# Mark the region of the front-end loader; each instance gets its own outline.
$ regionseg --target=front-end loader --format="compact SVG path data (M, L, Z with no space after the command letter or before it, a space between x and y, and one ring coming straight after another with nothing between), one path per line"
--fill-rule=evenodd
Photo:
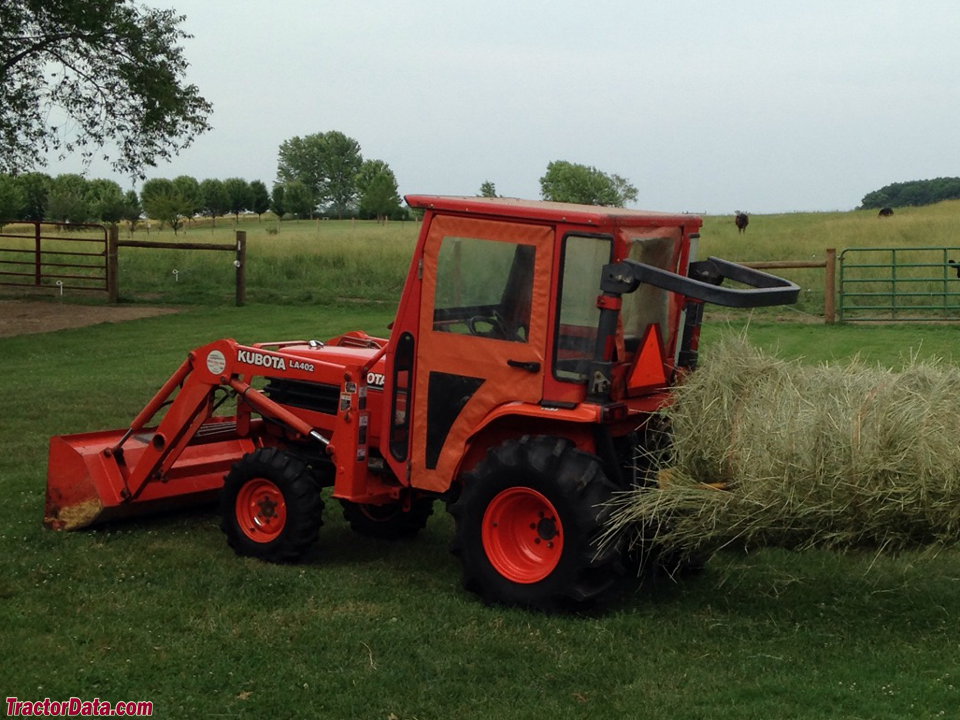
M321 528L325 494L339 501L354 531L380 537L412 536L424 526L438 498L445 501L456 522L453 549L462 562L465 586L490 601L545 609L594 602L612 588L625 567L617 547L597 547L613 494L640 481L634 458L652 418L672 400L672 387L695 367L704 302L744 308L793 303L800 289L789 281L716 258L693 260L701 221L697 216L495 198L408 196L408 204L423 211L422 227L389 339L354 331L325 341L298 340L247 345L225 338L193 350L127 429L53 437L50 447L45 523L53 529L73 529L116 518L219 497L227 541L237 553L270 561L294 561L309 549Z

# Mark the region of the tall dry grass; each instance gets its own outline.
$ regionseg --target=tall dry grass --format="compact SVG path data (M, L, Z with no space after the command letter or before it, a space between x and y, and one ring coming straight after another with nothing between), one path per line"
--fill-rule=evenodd
M168 229L140 227L131 237L142 240L230 243L237 228L248 232L248 297L254 302L330 302L341 298L395 302L404 283L420 223L394 222L382 225L372 221L278 221L267 214L262 220L247 215L239 220L218 217L215 227L207 220L191 221L176 235ZM950 201L927 207L898 209L893 217L881 219L872 211L753 215L746 234L738 234L732 216L705 216L698 256L716 255L738 261L788 260L824 260L826 248L956 246L954 229L960 221L960 201ZM229 302L233 295L234 271L230 254L124 248L120 252L121 294L125 299L179 302ZM785 311L818 315L823 309L824 273L822 269L778 270L804 288L798 308ZM8 247L20 241L1 239L0 246Z

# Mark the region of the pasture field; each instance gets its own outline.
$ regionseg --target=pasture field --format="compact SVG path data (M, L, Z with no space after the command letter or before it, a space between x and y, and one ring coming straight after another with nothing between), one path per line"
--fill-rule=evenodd
M237 228L248 232L247 296L250 303L292 304L311 303L347 303L359 300L395 304L402 289L420 224L414 221L379 224L373 221L277 221L267 215L261 220L247 215L236 224L232 218L218 218L215 228L206 221L193 221L176 236L171 230L136 230L133 240L150 240L231 243ZM898 209L893 217L881 219L872 211L753 215L746 234L738 234L731 215L704 217L699 257L714 255L740 261L793 260L823 261L826 248L921 246L957 246L956 228L960 222L960 201L950 201L927 207ZM120 297L127 302L232 304L235 272L231 253L120 248ZM811 319L823 312L824 272L821 268L778 271L804 287L799 303L793 308L771 310L769 314ZM120 238L129 239L131 235L124 229Z
M300 304L189 308L175 315L0 340L7 386L0 398L0 638L0 691L24 699L142 699L154 702L154 717L371 718L385 720L444 718L847 718L957 718L960 707L960 553L874 555L770 551L716 556L701 575L676 583L663 578L627 592L605 613L586 616L549 616L483 605L459 587L459 567L447 549L453 525L439 503L426 531L413 541L391 543L354 537L329 498L319 545L301 565L275 566L235 557L226 545L213 510L124 522L67 535L41 528L48 436L125 426L192 347L228 335L245 342L296 337L325 337L353 328L383 334L392 314L388 305L351 303L328 309ZM861 353L870 360L896 365L905 351L957 360L956 329L909 326L857 327L775 323L754 315L746 331L757 344L814 362ZM704 329L704 355L723 333L742 331L744 324L717 323Z

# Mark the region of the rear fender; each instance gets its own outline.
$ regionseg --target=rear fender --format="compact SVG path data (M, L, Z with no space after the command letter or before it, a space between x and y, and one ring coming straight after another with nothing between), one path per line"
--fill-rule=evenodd
M595 454L597 450L595 430L600 420L600 407L583 404L573 409L548 407L520 403L510 403L498 408L489 414L470 437L463 457L457 468L452 484L457 485L461 477L475 467L484 457L490 448L495 447L508 440L526 435L547 435L567 438L583 451Z

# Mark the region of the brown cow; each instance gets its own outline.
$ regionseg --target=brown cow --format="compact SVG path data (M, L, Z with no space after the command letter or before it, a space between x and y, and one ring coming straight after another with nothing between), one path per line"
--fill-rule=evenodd
M738 233L744 233L749 223L749 218L747 214L740 211L736 211L735 216L735 223L738 229Z

